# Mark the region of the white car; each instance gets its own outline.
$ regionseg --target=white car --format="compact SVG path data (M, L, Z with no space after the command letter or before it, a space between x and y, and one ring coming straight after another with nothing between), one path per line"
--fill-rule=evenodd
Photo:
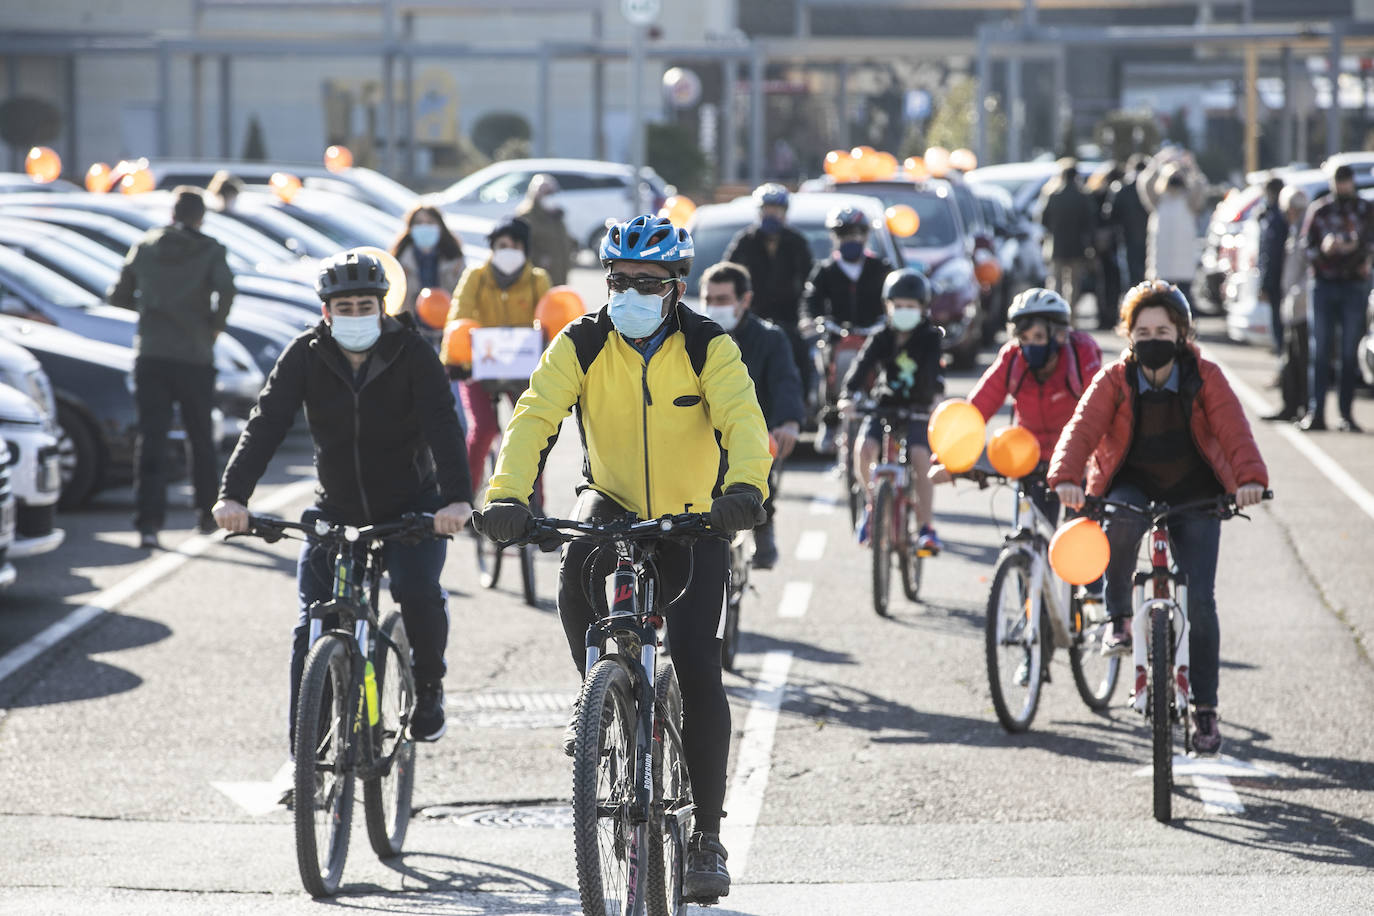
M17 501L11 487L10 453L7 446L0 440L0 589L8 588L15 582L17 575L15 568L9 559L9 554L15 543L16 517Z
M558 182L561 190L554 196L564 211L564 219L569 235L581 245L594 250L598 247L608 219L625 219L641 213L659 211L670 191L653 169L646 167L640 172L644 182L639 206L630 212L628 187L633 173L629 165L591 160L542 158L498 161L467 176L434 197L434 202L445 213L458 213L497 219L513 213L523 199L531 179L538 174L551 174Z
M55 527L55 511L61 488L60 450L52 418L25 393L0 383L0 436L8 452L9 488L15 499L13 540L7 554L8 559L18 559L49 552L58 548L64 542L65 530Z

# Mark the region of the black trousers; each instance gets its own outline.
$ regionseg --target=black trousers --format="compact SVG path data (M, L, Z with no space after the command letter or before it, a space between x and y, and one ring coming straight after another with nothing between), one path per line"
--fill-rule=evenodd
M1280 387L1283 403L1283 411L1298 417L1306 413L1308 407L1309 343L1309 328L1305 320L1300 323L1284 326L1284 348L1281 354L1280 373Z
M135 361L134 378L139 430L136 451L135 497L136 507L134 526L141 532L156 532L164 526L166 512L166 492L170 464L168 438L175 404L180 406L181 419L191 450L191 472L196 509L208 511L215 503L219 473L212 420L215 392L215 368L211 365L202 365L161 358L139 356Z
M704 539L689 543L665 543L654 556L659 573L659 592L669 601L681 591L692 564L692 580L682 600L667 613L668 644L683 696L683 732L684 750L697 805L696 830L718 832L723 809L731 731L730 710L722 682L720 634L729 572L729 545L721 541ZM595 585L585 588L583 572L593 548L584 542L573 542L564 547L559 580L558 608L568 645L578 670L584 674L586 631L593 622L608 613L602 582L614 569L615 555L604 553L594 563ZM588 489L578 501L575 517L580 520L608 520L625 516L626 510L611 499ZM587 591L591 591L594 603L588 601Z

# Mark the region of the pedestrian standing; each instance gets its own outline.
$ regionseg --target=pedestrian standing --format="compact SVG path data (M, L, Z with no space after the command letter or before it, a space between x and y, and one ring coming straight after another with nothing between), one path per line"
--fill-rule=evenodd
M1163 280L1177 287L1186 299L1191 300L1191 285L1198 263L1197 223L1205 189L1205 180L1194 164L1190 153L1169 150L1153 158L1137 180L1137 190L1145 207L1150 211L1146 244L1146 278Z
M557 196L561 186L551 174L537 174L530 180L525 197L515 213L528 224L530 231L529 257L533 264L548 273L552 285L566 285L575 246L568 232L564 218L564 211Z
M220 169L214 174L206 189L206 193L209 197L209 203L221 212L227 212L233 209L239 196L245 187L242 180L227 170Z
M1284 327L1281 313L1284 293L1283 279L1286 244L1290 231L1288 218L1280 203L1280 196L1284 188L1283 178L1273 177L1266 182L1264 204L1257 217L1260 234L1257 261L1259 276L1259 294L1262 301L1268 303L1271 309L1271 326L1274 338L1274 348L1276 355L1283 352Z
M1112 221L1119 228L1125 259L1127 287L1134 287L1145 279L1145 270L1149 212L1145 207L1139 194L1138 179L1148 161L1143 154L1134 154L1128 159L1124 176L1114 190L1112 206Z
M210 510L216 501L218 470L212 423L215 389L214 342L225 327L236 290L223 245L199 231L207 208L200 189L179 186L175 191L171 225L151 229L130 249L119 278L107 293L109 303L139 312L134 378L139 430L136 449L135 526L140 535L140 546L149 550L158 546L158 533L165 523L169 451L168 438L174 404L179 405L181 419L191 450L191 468L198 528L203 534L218 530Z
M1120 263L1120 228L1113 218L1115 196L1124 172L1116 162L1109 162L1094 173L1088 183L1088 190L1093 202L1096 219L1096 226L1093 246L1096 258L1098 281L1096 289L1098 330L1110 330L1116 325L1122 289L1122 273Z
M456 288L464 267L464 257L459 240L447 227L439 210L431 205L419 203L411 207L404 218L405 230L392 245L391 252L403 268L406 279L406 293L402 306L403 313L415 314L417 298L421 290L428 288L448 294ZM425 335L436 344L438 332Z
M1061 171L1057 180L1047 187L1040 218L1046 229L1046 258L1051 266L1050 286L1074 308L1088 263L1097 220L1092 199L1082 190L1075 160L1061 160Z
M1289 224L1281 282L1282 292L1281 318L1284 340L1279 373L1279 385L1283 402L1279 410L1262 418L1271 421L1295 421L1306 413L1308 398L1308 356L1309 352L1308 291L1309 279L1306 249L1301 234L1302 223L1308 203L1307 195L1298 187L1285 187L1279 199L1279 208Z
M1303 430L1324 430L1326 396L1333 364L1334 337L1339 333L1340 374L1338 396L1342 431L1361 432L1352 414L1357 374L1358 343L1363 331L1370 286L1370 257L1374 239L1374 203L1357 196L1352 168L1343 164L1333 172L1331 197L1308 211L1302 234L1314 278L1309 306L1310 346L1308 414L1300 425Z

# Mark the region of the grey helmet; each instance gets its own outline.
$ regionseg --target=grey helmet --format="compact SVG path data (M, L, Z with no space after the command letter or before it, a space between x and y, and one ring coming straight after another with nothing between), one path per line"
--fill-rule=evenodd
M363 252L349 250L334 255L321 262L316 281L316 291L321 300L327 302L336 296L374 293L379 297L385 297L390 287L382 262L376 256Z
M1007 316L1008 321L1014 324L1033 318L1044 318L1054 323L1067 325L1071 323L1072 313L1068 303L1059 293L1048 289L1035 287L1025 290L1015 297L1009 308Z

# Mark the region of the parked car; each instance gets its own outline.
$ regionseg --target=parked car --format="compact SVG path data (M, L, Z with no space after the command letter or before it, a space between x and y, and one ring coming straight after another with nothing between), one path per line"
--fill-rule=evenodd
M632 166L593 160L542 158L498 161L467 176L435 196L435 202L444 213L459 213L496 219L512 213L523 199L530 181L537 174L550 174L559 182L557 200L564 210L567 229L572 238L591 250L596 250L605 231L607 218L630 214L629 188L633 175ZM670 190L652 168L645 167L641 172L643 184L636 213L655 212L661 208Z
M267 188L272 175L278 172L289 173L301 179L305 188L322 190L356 199L395 217L403 215L418 200L418 195L409 188L381 173L365 167L352 167L339 172L331 172L320 164L298 163L263 163L222 160L174 160L154 159L148 165L158 189L168 190L185 184L205 188L217 171L227 170L249 186Z
M51 386L56 418L62 491L58 507L68 509L81 506L102 489L129 484L134 477L134 454L137 435L137 411L133 391L133 349L88 339L48 324L0 315L0 339L22 347L36 358ZM179 422L175 422L170 437L171 479L183 477L186 467L185 436ZM222 426L222 416L216 408L216 430ZM0 380L9 381L0 369Z
M401 232L401 220L357 200L332 193L302 189L288 204L271 194L254 191L240 195L240 200L247 208L268 208L277 210L310 227L333 244L335 251L362 246L371 246L388 250Z
M9 558L10 551L14 545L17 513L17 500L12 490L8 448L0 441L0 589L7 589L17 580L17 572Z
M60 546L66 533L56 526L55 512L61 489L60 452L53 419L45 413L43 408L22 392L7 385L0 384L0 437L7 447L11 489L16 499L14 540L7 555L12 560L49 552Z
M47 193L63 193L71 191L81 192L81 188L75 184L60 178L48 183L38 182L26 173L20 172L0 172L0 194L32 192Z

